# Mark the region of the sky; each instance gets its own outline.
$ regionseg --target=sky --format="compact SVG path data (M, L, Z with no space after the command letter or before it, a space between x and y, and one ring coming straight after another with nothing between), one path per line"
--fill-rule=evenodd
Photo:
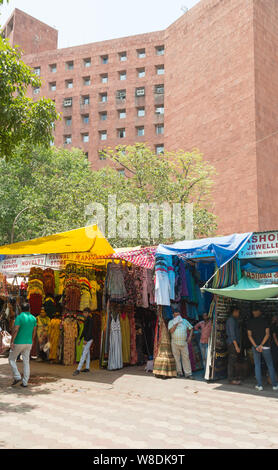
M0 24L4 24L16 7L59 30L59 47L67 47L143 33L165 29L183 14L181 7L186 6L189 10L201 0L10 0L8 5L0 7Z

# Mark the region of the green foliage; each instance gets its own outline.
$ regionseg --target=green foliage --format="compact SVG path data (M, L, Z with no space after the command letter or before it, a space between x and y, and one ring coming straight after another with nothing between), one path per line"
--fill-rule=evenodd
M179 152L175 154L155 155L144 143L135 145L106 151L106 156L113 163L98 171L92 171L89 163L81 150L47 149L36 147L26 158L24 145L17 150L14 158L8 160L0 159L0 244L10 243L14 225L14 241L26 240L84 226L89 221L86 217L86 207L91 203L100 203L106 208L106 229L108 221L108 195L116 195L117 204L132 203L137 206L141 203L157 203L194 202L195 236L205 236L213 234L216 228L215 217L210 211L209 195L212 182L213 169L205 162L197 151L190 153ZM160 237L140 239L139 237L121 239L118 235L109 241L115 246L135 246L141 244L154 244L162 242L174 242L174 238L164 239ZM130 222L137 222L140 211L131 213ZM128 178L119 174L118 168L125 168ZM123 219L118 213L117 224Z
M214 168L205 161L199 151L195 149L191 152L185 152L181 150L157 155L145 144L136 144L132 146L119 146L114 149L109 148L103 151L102 156L113 162L115 168L125 169L127 178L121 178L120 187L117 178L112 180L110 170L104 178L106 188L110 194L116 194L119 202L130 202L134 204L147 203L153 203L162 204L166 202L170 204L178 203L182 204L193 203L194 207L193 217L194 221L194 234L195 238L213 235L217 229L216 219L211 210L211 191L215 172ZM163 239L159 237L155 239L145 239L121 240L117 238L110 241L116 246L124 246L144 244L169 243L176 242L175 238ZM160 222L160 230L163 222L161 213Z
M26 96L28 87L39 87L41 84L39 77L26 65L21 60L21 53L19 48L14 49L9 45L7 41L0 37L0 158L9 158L13 156L18 145L25 149L24 155L31 151L32 147L37 144L45 146L49 146L52 139L53 126L58 117L55 108L55 103L51 100L42 98L36 102Z

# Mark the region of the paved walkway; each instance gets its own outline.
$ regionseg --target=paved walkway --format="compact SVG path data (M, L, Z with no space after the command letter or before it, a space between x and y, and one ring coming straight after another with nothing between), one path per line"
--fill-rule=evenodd
M209 384L205 382L174 379L164 381L144 372L143 368L131 367L115 373L96 369L90 374L82 374L76 378L71 376L74 368L31 362L31 383L28 389L10 387L11 379L9 367L5 358L0 358L0 448L18 449L25 448L87 448L151 448L195 448L226 448L233 449L278 448L278 392L274 393L268 385L263 393L254 392L252 384L234 388L226 384Z

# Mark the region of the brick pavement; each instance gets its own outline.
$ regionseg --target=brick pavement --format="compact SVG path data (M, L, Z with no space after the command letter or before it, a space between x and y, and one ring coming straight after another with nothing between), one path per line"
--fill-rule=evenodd
M235 389L225 383L208 384L203 381L188 381L179 379L163 380L156 379L152 374L146 374L142 368L133 367L113 372L94 369L92 374L81 375L76 378L71 377L74 368L31 362L31 383L28 389L10 388L11 379L9 367L5 358L0 358L0 448L18 449L25 448L76 448L81 449L92 448L154 448L159 449L166 448L201 449L224 448L233 449L278 448L278 394L273 392L269 385L262 394L255 392L251 383Z

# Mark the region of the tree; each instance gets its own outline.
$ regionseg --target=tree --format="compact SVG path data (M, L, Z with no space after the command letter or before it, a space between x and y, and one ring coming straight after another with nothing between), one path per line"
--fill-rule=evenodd
M18 47L12 48L7 41L0 36L0 158L11 158L15 153L16 148L19 144L25 148L25 155L31 150L33 145L40 144L44 146L48 146L52 140L53 127L55 122L59 117L55 109L55 104L52 100L43 98L35 102L30 98L27 97L27 91L29 87L40 87L41 83L39 78L21 59L21 52ZM0 0L1 4L4 0Z
M205 162L197 151L190 153L178 152L174 154L156 155L144 144L107 150L105 155L113 163L100 170L92 171L90 164L81 150L49 149L37 147L26 158L24 147L16 149L15 158L0 161L0 244L4 244L33 238L85 226L89 221L86 209L91 203L101 203L105 211L106 230L108 225L109 196L116 195L118 208L121 204L132 203L134 208L129 218L129 222L137 224L139 220L139 211L135 212L139 204L158 203L195 202L194 210L195 236L204 236L213 234L216 228L215 217L210 211L209 199L212 182L213 169ZM116 247L144 244L169 243L176 240L172 237L165 239L160 233L157 237L147 236L143 239L138 232L134 237L127 236L122 238L117 233L109 238L110 243ZM116 216L117 225L122 223L123 216L118 212ZM125 169L129 177L122 176L118 171L119 167ZM162 226L162 214L160 214L160 226Z
M194 236L198 238L214 234L217 227L216 218L211 211L211 191L213 186L214 168L205 161L199 151L195 149L191 152L186 152L182 150L157 155L145 144L136 144L132 146L119 146L114 149L109 148L103 151L102 156L113 162L114 167L124 169L127 177L123 179L117 192L118 180L110 181L109 174L105 176L106 187L110 184L110 193L117 194L121 202L126 201L136 204L142 203L173 204L178 203L183 204L194 203ZM160 237L153 239L134 239L132 244L167 243L177 241L173 236L165 240ZM131 243L131 240L120 240L118 238L113 240L114 244L119 247ZM162 213L160 219L160 229L163 225Z
M37 148L32 151L26 160L25 150L21 148L16 151L15 158L8 160L0 159L0 244L11 243L11 237L14 230L14 241L28 240L35 237L47 235L82 226L86 223L85 209L94 182L93 173L85 156L80 150L49 149Z

